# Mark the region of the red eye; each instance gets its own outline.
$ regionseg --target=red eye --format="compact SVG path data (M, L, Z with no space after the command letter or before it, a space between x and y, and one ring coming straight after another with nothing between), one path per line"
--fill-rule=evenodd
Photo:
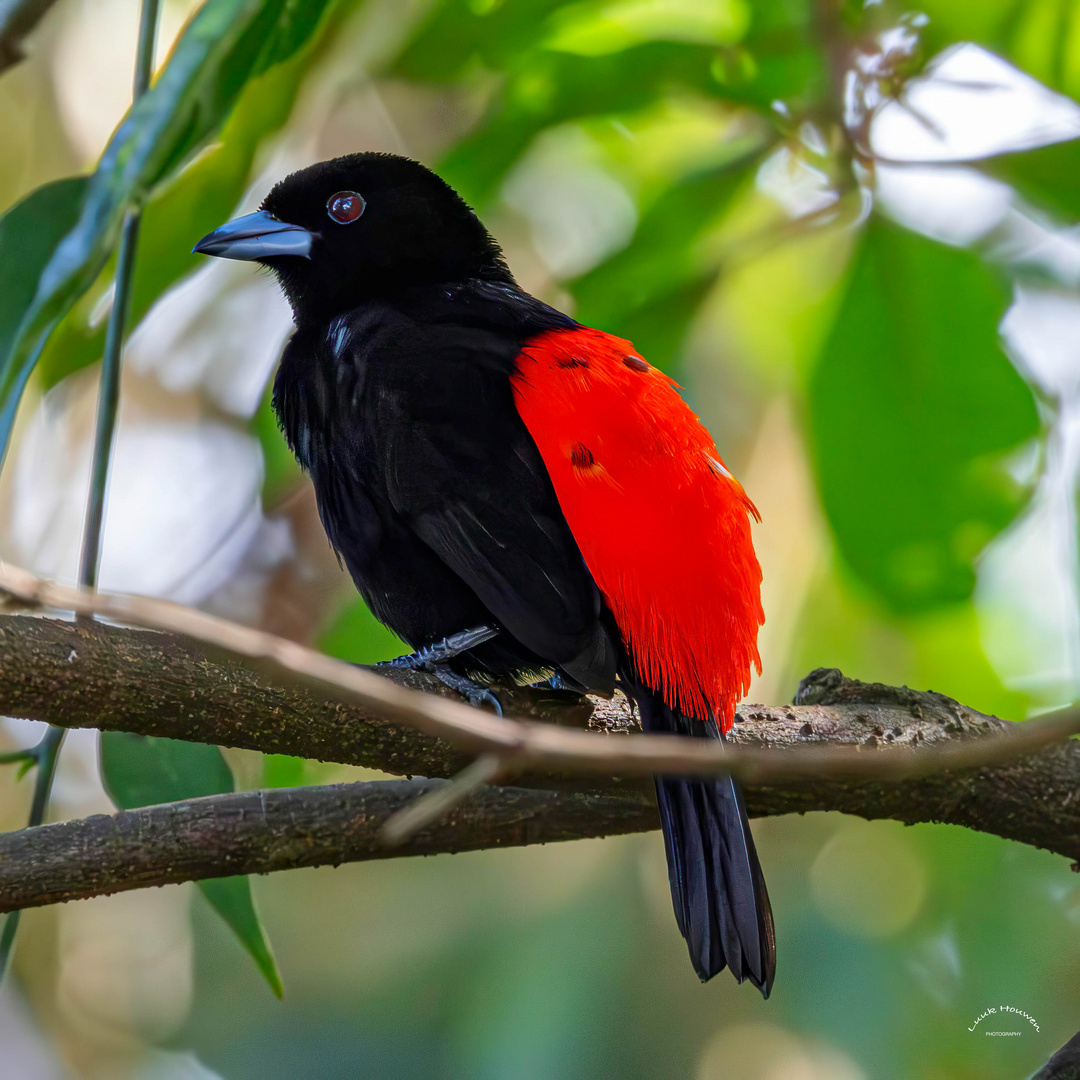
M332 196L327 203L327 213L335 221L341 224L348 224L358 219L364 212L366 205L364 198L358 193L350 191L341 191Z

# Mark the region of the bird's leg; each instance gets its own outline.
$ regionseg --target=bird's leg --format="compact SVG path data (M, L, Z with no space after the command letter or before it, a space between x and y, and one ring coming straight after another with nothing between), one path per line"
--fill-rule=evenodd
M432 671L438 666L482 643L498 635L500 631L494 627L483 625L454 633L422 647L414 653L383 662L379 665L414 670L418 669Z
M500 631L494 627L483 625L454 633L423 647L412 654L382 662L379 666L428 671L444 684L462 695L476 708L484 704L492 706L497 715L502 716L503 712L499 701L491 691L463 675L457 674L448 666L447 661L498 635Z
M484 704L490 705L498 716L503 717L503 710L497 697L488 689L465 676L458 674L445 665L436 665L429 669L443 684L456 691L467 699L472 706L479 707Z

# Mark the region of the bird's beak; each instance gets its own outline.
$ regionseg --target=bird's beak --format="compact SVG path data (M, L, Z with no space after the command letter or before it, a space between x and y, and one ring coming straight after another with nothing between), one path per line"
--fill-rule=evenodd
M255 261L266 257L289 255L309 258L314 234L299 226L280 221L266 211L258 211L228 222L204 237L193 247L193 252L229 259Z

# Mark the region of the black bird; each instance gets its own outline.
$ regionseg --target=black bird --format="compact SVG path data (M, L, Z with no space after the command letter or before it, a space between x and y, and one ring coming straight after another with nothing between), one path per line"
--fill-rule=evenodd
M539 682L610 695L617 682L637 704L645 730L723 737L757 658L761 576L748 531L753 505L721 461L713 441L667 380L624 341L584 326L519 289L494 239L455 191L419 163L388 154L361 153L317 164L279 182L258 212L226 224L200 241L195 252L259 262L274 271L293 310L296 329L284 352L274 386L274 406L289 445L313 481L324 528L372 612L419 653L404 662L431 662L440 676L475 702L496 702L487 687L495 681ZM676 916L700 978L709 979L726 965L769 995L776 967L772 914L739 789L729 777L710 781L657 778L657 790Z

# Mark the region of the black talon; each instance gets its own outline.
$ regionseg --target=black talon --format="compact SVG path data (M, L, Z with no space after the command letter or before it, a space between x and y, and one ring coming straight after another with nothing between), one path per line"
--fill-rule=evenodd
M488 689L482 686L465 676L458 674L445 665L435 665L430 670L443 684L456 691L466 698L473 707L479 707L484 704L489 704L500 718L504 715L501 705L496 696Z

